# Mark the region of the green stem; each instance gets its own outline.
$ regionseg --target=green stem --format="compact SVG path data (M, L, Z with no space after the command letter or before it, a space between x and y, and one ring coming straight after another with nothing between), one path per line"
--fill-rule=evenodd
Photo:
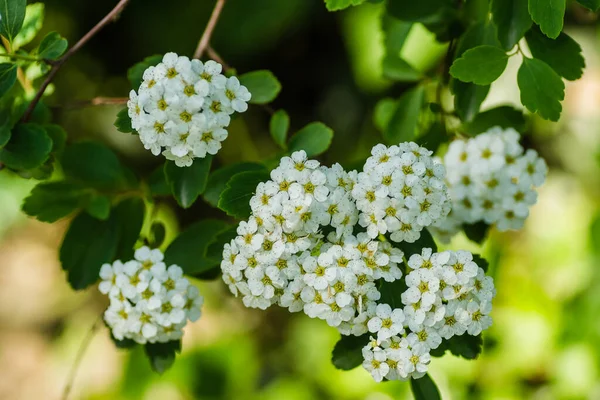
M41 61L45 61L44 60L34 57L19 54L9 53L2 53L0 56L6 57L14 59L18 59L23 60L35 62Z

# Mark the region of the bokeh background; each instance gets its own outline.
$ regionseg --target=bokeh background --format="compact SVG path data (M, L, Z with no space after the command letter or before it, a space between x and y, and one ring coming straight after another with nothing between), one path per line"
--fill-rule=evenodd
M484 354L474 363L448 355L431 363L430 372L446 399L600 399L600 67L599 34L596 16L570 4L565 28L583 47L587 65L583 79L568 83L562 121L552 124L531 117L523 142L539 151L552 168L523 231L507 233L493 232L482 250L460 235L448 246L482 252L490 261L498 292L493 311L494 325L484 335ZM410 398L409 385L395 381L377 385L361 367L349 372L336 371L330 362L331 349L339 337L335 330L302 314L292 315L275 308L265 312L245 309L220 281L196 282L207 299L203 318L187 328L183 350L174 367L161 377L151 372L142 350L116 350L104 328L95 333L78 372L72 394L73 399L180 399L293 400L316 399L378 400ZM241 72L264 68L274 71L284 87L273 108L284 108L291 114L293 130L319 119L336 130L332 148L321 160L351 165L364 158L372 145L382 140L371 119L375 101L385 96L398 96L406 87L381 79L382 34L380 28L381 5L368 4L339 13L327 13L321 0L229 0L214 35L213 46L229 64ZM0 400L58 399L82 341L108 303L94 287L82 292L71 291L56 258L68 221L47 225L22 215L19 205L36 182L24 180L2 170L0 174ZM100 96L126 97L129 91L126 69L146 56L173 51L191 56L214 4L208 0L132 0L120 19L100 33L62 68L48 103L54 106L56 122L65 125L72 141L90 139L106 142L140 173L152 172L161 161L143 150L136 137L117 132L112 124L119 107L107 106L80 108L78 101ZM268 112L255 107L232 123L230 137L216 159L220 164L273 158L276 149L268 137ZM47 0L44 33L55 29L73 43L110 10L117 1ZM446 49L418 26L412 30L402 55L415 67L426 70L439 62ZM169 201L161 202L159 215L169 226L169 236L202 216L222 214L201 201L185 213ZM515 76L520 61L514 56L502 78L494 84L483 109L502 104L520 105Z

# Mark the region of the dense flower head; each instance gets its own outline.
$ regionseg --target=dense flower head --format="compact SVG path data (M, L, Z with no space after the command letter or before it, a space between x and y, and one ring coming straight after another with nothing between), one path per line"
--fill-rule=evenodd
M191 166L195 158L204 158L209 154L214 155L220 150L221 144L228 136L227 128L230 122L230 116L235 112L246 112L251 95L235 76L227 77L222 74L222 65L212 60L203 63L199 60L189 58L172 53L167 53L160 64L147 68L143 75L143 81L138 91L131 90L128 105L128 112L132 122L132 126L138 133L143 145L155 155L163 154L168 160L173 160L177 166L184 167Z
M457 232L462 224L471 224L481 221L494 226L501 231L521 229L529 213L529 208L538 201L536 188L542 185L547 175L547 165L535 150L525 150L519 143L519 135L515 130L496 127L468 140L456 140L451 143L443 161L447 171L447 182L452 203L452 211L446 220L436 223L434 231L443 239L447 239Z
M113 335L117 340L130 339L140 344L171 341L180 339L183 335L183 329L189 320L193 322L199 319L201 314L200 309L203 303L203 298L196 287L190 284L183 274L182 269L175 265L167 266L163 261L163 254L160 250L143 247L135 251L135 259L126 262L116 261L112 264L104 264L100 271L101 282L99 288L102 293L109 296L110 304L104 315L104 320L111 329Z

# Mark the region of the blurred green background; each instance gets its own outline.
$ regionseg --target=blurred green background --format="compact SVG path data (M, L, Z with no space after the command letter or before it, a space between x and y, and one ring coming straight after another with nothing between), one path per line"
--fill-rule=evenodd
M523 231L503 234L493 231L483 250L459 236L448 247L482 251L489 258L498 291L493 310L494 326L484 334L484 353L474 363L448 355L431 363L430 371L445 399L600 399L600 112L600 50L596 16L572 6L567 13L566 31L582 45L588 65L582 80L568 83L562 119L556 125L532 118L523 143L538 150L552 168ZM207 299L202 319L187 328L183 352L172 369L161 377L151 372L142 350L130 352L115 349L104 327L95 335L76 378L72 399L239 399L292 400L319 399L377 400L410 398L409 385L395 381L377 385L361 367L349 372L336 371L329 361L338 333L323 322L274 308L264 312L245 309L219 281L196 282ZM372 123L372 109L379 98L399 95L406 87L381 79L382 38L380 28L381 5L368 4L339 13L327 13L321 0L228 0L211 44L239 73L262 68L273 70L284 87L273 107L286 109L291 114L293 130L319 119L336 130L333 146L321 161L351 166L365 158L371 146L382 139ZM56 256L67 222L47 225L25 217L18 209L34 183L1 171L0 180L0 399L58 399L81 342L108 302L94 288L77 294L68 287ZM120 19L100 33L65 65L56 78L54 94L46 100L55 109L55 121L64 125L71 141L86 139L103 141L119 152L125 162L141 173L150 173L161 161L143 150L136 137L118 133L112 124L119 107L73 107L78 101L100 96L126 97L129 91L126 69L146 56L173 51L191 56L214 4L208 0L132 0ZM276 150L268 135L268 112L252 106L248 112L231 123L230 137L216 159L216 164L273 158ZM73 43L112 8L117 1L47 0L44 32L57 30ZM426 70L437 63L446 51L424 29L412 30L402 55L415 67ZM170 235L204 215L220 216L220 212L199 200L189 211L180 210L171 202L161 202L159 215L170 226ZM494 84L483 109L504 103L520 107L515 75L520 60L512 58L502 78Z

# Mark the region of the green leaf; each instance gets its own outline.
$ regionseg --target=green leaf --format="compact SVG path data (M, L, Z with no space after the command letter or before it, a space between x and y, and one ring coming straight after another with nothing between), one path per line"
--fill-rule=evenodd
M102 264L113 262L119 241L119 232L118 223L115 218L110 218L106 221L101 221L92 217L86 213L80 213L72 222L67 232L60 249L60 260L63 268L67 273L67 279L74 290L81 290L95 283L99 278L99 272Z
M381 295L380 300L379 298L378 303L384 303L390 305L392 309L399 308L403 308L404 306L402 302L401 296L408 288L404 279L399 279L392 282L387 282L381 279L378 285L378 289ZM407 255L407 259L409 258Z
M0 98L10 90L13 86L16 81L17 75L17 64L3 63L0 66Z
M325 152L330 147L333 137L333 130L321 122L314 122L307 125L294 134L290 139L288 145L290 153L301 150L306 152L308 157L312 157L317 156Z
M531 17L535 23L539 25L542 32L547 36L553 39L557 38L562 30L563 26L566 7L566 0L528 0L528 7Z
M389 0L387 6L387 10L393 17L405 21L415 21L415 22L424 20L432 16L437 13L442 9L446 8L450 8L452 4L450 0L420 0L416 1L410 0Z
M256 104L266 104L274 100L278 95L281 90L281 85L277 78L273 74L273 73L267 70L259 70L257 71L249 72L239 76L240 83L246 87L250 92L252 97L249 103Z
M387 54L382 63L383 72L383 76L389 79L404 82L412 82L419 81L423 77L421 73L415 69L403 59L398 56Z
M132 127L132 123L131 119L128 114L128 108L126 107L118 112L116 121L115 121L114 125L117 129L119 131L123 133L132 133L137 134Z
M109 218L110 212L111 202L109 197L102 195L94 195L90 200L85 209L88 214L95 218L101 220L105 220Z
M133 89L138 90L143 80L143 75L145 70L151 66L155 66L161 62L164 56L160 55L154 55L145 58L144 60L136 64L128 69L127 76Z
M33 188L30 194L24 201L21 209L28 215L34 217L43 222L47 222L51 223L67 216L83 206L89 197L91 193L81 186L73 183L62 181L56 182L42 183Z
M365 0L325 0L325 4L328 11L336 11L344 9L351 6L354 6L362 4Z
M8 110L2 110L0 113L0 154L2 148L8 143L11 137L11 129L12 127L10 114Z
M167 182L171 188L171 192L181 207L189 209L197 199L204 191L207 185L209 173L212 161L212 156L208 155L204 158L200 159L196 159L190 167L177 167L174 162L168 160L165 164L164 171Z
M114 152L103 144L92 142L80 142L68 146L64 151L62 157L62 164L65 176L73 180L92 187L102 189L122 189L129 186L128 171L122 166L118 158Z
M405 256L407 260L414 254L422 254L422 249L427 248L431 248L434 253L437 252L437 246L432 236L429 231L424 227L418 240L412 243L404 242L399 243L391 242L395 247L399 248L403 251Z
M463 229L467 237L472 241L479 244L482 244L486 237L489 231L490 226L483 221L472 224L464 224Z
M577 0L578 3L592 11L595 12L600 8L600 0Z
M113 208L111 214L110 218L116 220L119 224L118 229L119 239L115 255L115 259L125 260L129 260L133 258L134 254L134 247L139 238L143 226L145 215L145 206L144 201L139 198L129 198L122 201Z
M279 110L273 114L271 118L269 127L271 136L277 145L284 150L288 148L286 142L290 124L290 120L289 116L285 110Z
M492 17L498 31L498 38L503 48L508 51L512 49L526 33L532 25L532 21L528 9L528 2L525 0L492 0Z
M251 212L249 201L254 194L257 186L260 182L264 182L270 179L269 173L265 171L249 171L236 174L227 182L227 187L221 194L218 204L218 208L224 211L229 215L238 219L245 219L249 217Z
M555 40L550 39L540 32L538 28L533 28L526 35L527 42L533 57L546 63L565 79L573 81L581 78L585 65L585 61L582 54L582 50L578 43L565 33L561 33Z
M216 235L213 241L209 244L206 255L209 258L220 260L222 259L223 249L225 244L229 243L237 236L237 226L231 226L217 235Z
M416 143L434 152L435 153L443 142L447 140L447 132L445 126L439 122L435 121L429 128L427 132L416 140Z
M43 59L47 59L54 60L58 59L66 50L68 46L68 41L56 32L50 32L43 38L39 46L38 52L38 56Z
M153 248L159 248L165 240L166 234L166 228L163 223L159 221L160 222L154 222L151 227L150 232L149 245Z
M181 352L181 340L176 341L172 341L165 343L148 343L144 345L145 352L149 359L151 367L156 373L162 374L172 366L175 360L176 354Z
M219 265L221 261L221 256L217 257L208 257L207 252L209 247L217 238L219 234L230 228L229 224L221 220L207 219L195 223L179 235L168 247L165 252L165 262L169 265L174 264L180 266L186 275L195 275L207 271L212 268Z
M10 42L15 38L22 28L25 16L26 8L26 0L0 0L0 35L5 36Z
M332 362L335 367L341 370L351 370L361 365L363 361L362 350L369 342L369 335L366 334L361 336L346 336L342 335L340 340L336 344L332 353Z
M481 256L477 254L473 254L473 260L478 266L484 270L484 272L487 272L489 268L489 262Z
M44 17L44 3L35 3L27 5L23 25L20 31L13 40L12 47L13 51L15 51L21 47L31 42L42 28Z
M383 14L382 25L385 37L385 42L386 54L390 55L399 56L400 52L402 49L410 31L414 23L399 20L390 16L388 13Z
M466 51L462 56L454 61L450 69L450 74L455 78L465 82L471 82L480 85L488 85L495 81L502 73L506 67L509 58L503 50L493 46L483 45Z
M373 117L373 121L378 130L382 132L386 130L389 123L394 113L397 106L397 101L393 99L389 98L384 98L379 100L375 106Z
M232 164L216 170L210 174L206 188L203 195L205 201L217 208L221 194L225 189L231 177L241 172L250 171L266 171L266 167L262 164L247 162L241 162L243 163Z
M44 124L43 127L48 135L51 139L53 143L52 148L52 153L60 153L64 150L67 138L67 134L64 129L60 126L55 124Z
M18 124L13 130L11 139L5 147L0 152L0 163L4 164L8 167L17 170L27 170L36 168L40 166L47 160L52 149L52 141L46 132L40 125L30 123L26 124Z
M481 335L473 336L466 334L459 336L453 336L448 342L448 347L453 355L462 357L466 359L472 360L478 357L482 350L482 344L483 344Z
M527 109L533 113L538 113L542 118L554 121L558 121L562 108L560 101L564 100L564 91L565 87L561 78L552 68L542 61L525 57L522 64L518 71L517 80L521 95L521 102Z
M386 129L383 133L384 138L388 144L395 145L407 141L411 141L416 138L418 124L420 113L424 103L424 97L425 91L423 86L418 86L403 93L396 103L396 107L388 124Z
M523 132L525 128L526 122L523 112L510 106L500 106L478 114L472 121L467 123L462 126L463 131L472 136L483 133L492 128L497 126L503 128L513 128L519 132Z
M147 181L150 191L153 196L171 196L171 189L168 183L167 183L164 171L165 167L164 164L157 168L148 176Z
M441 400L441 396L438 389L436 385L429 375L430 374L425 374L422 378L410 380L411 387L415 400Z

